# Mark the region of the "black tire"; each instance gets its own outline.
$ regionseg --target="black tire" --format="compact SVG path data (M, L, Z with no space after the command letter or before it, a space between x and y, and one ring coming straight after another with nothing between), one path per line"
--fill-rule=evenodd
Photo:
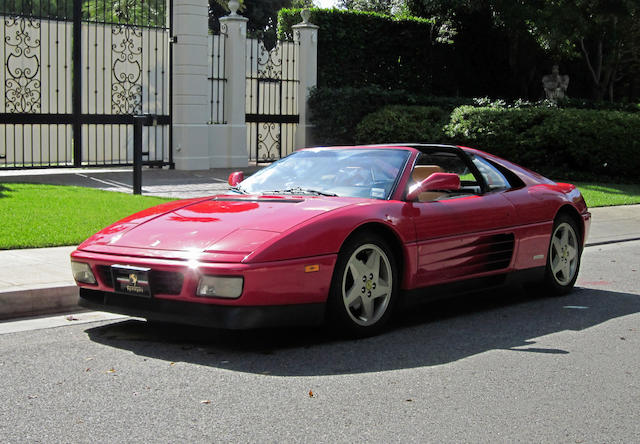
M565 214L560 214L555 219L547 255L544 283L545 288L553 295L558 296L567 294L573 289L579 272L582 249L582 240L578 226L574 219Z
M363 232L355 235L346 241L341 250L334 270L328 302L328 318L331 327L349 336L362 337L373 335L381 331L390 318L397 300L399 282L396 258L387 241L377 234ZM377 274L375 263L378 256Z

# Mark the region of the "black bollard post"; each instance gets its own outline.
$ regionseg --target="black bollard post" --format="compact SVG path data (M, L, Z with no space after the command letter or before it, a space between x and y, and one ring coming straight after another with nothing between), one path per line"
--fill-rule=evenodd
M142 128L148 117L144 115L136 115L134 118L134 138L133 161L133 194L141 195L142 189L141 191L142 184Z
M134 115L134 140L133 161L134 165L133 172L133 193L140 195L142 191L142 163L143 165L142 156L145 155L149 155L149 151L143 152L142 147L142 128L145 126L156 126L158 123L158 115L145 114L143 115Z

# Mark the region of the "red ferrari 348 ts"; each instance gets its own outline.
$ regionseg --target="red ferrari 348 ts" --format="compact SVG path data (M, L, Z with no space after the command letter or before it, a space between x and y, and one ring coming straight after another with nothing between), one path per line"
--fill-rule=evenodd
M498 157L474 149L439 145L406 144L373 146L312 148L300 150L245 179L240 171L229 176L231 188L227 194L165 203L128 217L100 231L81 244L71 256L73 274L80 288L80 304L86 307L163 321L236 329L291 324L329 323L357 335L376 333L387 321L399 302L450 295L465 289L501 285L518 280L540 282L551 295L569 293L577 278L582 250L589 229L590 214L580 193L573 185L555 182Z

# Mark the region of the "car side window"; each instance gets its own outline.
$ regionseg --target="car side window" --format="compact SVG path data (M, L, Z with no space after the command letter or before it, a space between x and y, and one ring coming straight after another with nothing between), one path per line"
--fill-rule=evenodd
M438 192L429 192L421 193L419 197L419 202L425 202L452 198L472 194L479 194L481 191L481 186L473 172L469 169L467 164L457 154L446 151L439 152L422 153L419 155L412 173L413 184L418 183L425 179L434 173L450 173L457 174L460 179L460 188L459 192L452 193Z
M483 177L490 191L503 190L511 188L511 185L505 176L495 167L486 160L476 155L471 156L472 161Z

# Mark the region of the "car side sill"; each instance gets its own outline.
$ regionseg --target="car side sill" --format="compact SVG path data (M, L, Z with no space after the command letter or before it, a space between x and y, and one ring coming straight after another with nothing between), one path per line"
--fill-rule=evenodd
M459 281L407 290L403 292L402 308L408 308L418 304L481 291L485 291L489 289L535 282L540 282L544 279L545 267L536 267L508 273L504 273Z

